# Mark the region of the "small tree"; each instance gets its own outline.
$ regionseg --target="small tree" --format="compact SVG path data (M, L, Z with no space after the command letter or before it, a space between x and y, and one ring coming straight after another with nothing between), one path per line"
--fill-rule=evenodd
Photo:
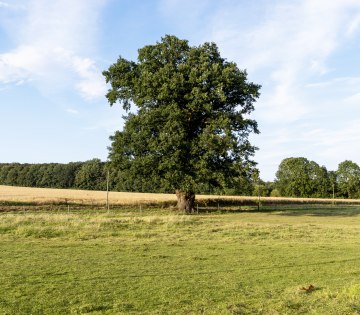
M154 45L146 46L138 50L138 62L129 61L121 57L103 73L111 88L106 96L111 106L118 101L122 102L124 109L129 110L132 103L138 107L138 113L126 115L123 131L118 131L112 138L109 156L114 168L118 168L127 177L136 175L151 181L161 181L161 187L166 187L175 191L178 199L178 209L191 212L194 206L195 193L197 185L207 183L213 187L224 187L250 167L256 164L250 160L256 150L247 139L251 132L258 133L257 123L247 116L254 110L253 104L258 97L260 86L247 81L246 71L239 70L235 63L227 61L221 57L217 47L214 43L206 43L198 47L191 47L186 40L181 40L174 36L165 36L162 40Z

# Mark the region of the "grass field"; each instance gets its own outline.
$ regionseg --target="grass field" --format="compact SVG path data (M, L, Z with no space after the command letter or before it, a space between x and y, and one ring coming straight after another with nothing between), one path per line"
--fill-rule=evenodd
M35 213L31 212L0 213L0 314L360 314L360 209L355 207L347 210L299 210L278 212L217 213L186 216L163 210L149 209L142 212L119 210L107 213L103 210L93 211Z

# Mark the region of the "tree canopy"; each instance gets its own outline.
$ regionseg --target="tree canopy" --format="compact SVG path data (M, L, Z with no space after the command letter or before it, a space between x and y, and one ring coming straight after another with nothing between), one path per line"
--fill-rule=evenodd
M253 104L259 96L260 86L247 81L247 74L245 70L240 70L234 62L229 62L221 57L217 46L213 43L208 43L195 47L190 46L188 41L167 35L154 45L148 45L138 50L138 62L129 61L121 57L103 73L111 87L106 96L111 106L119 101L127 111L133 103L137 108L137 113L130 113L124 117L125 123L122 131L117 131L111 138L111 145L109 155L112 165L125 174L139 178L145 177L149 180L161 182L161 186L177 192L179 208L188 211L192 210L196 188L200 185L206 184L216 187L226 187L229 183L250 172L256 164L251 160L256 148L250 144L248 137L251 132L258 133L257 121L249 118L249 114L254 110Z
M276 187L282 196L297 197L328 197L330 188L331 186L327 170L324 166L320 166L315 162L302 157L293 157L284 159L280 164L276 176Z
M339 191L341 195L347 198L354 198L359 196L360 184L360 167L355 162L348 160L342 162L338 165L338 169L336 174L337 176L337 182Z

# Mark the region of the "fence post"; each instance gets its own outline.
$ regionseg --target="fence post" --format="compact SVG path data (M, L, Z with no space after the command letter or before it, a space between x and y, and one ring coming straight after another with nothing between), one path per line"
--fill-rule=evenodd
M258 211L260 211L260 200L261 196L260 191L260 176L258 179Z
M106 201L107 211L109 214L109 175L110 177L109 173L109 169L107 172L107 197Z

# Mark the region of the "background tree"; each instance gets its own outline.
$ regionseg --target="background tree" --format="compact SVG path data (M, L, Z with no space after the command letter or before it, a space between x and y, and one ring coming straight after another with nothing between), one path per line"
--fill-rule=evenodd
M104 163L97 159L92 159L84 163L76 174L75 181L75 185L77 188L93 190L103 190L106 186L106 176L104 170Z
M227 61L221 57L217 47L214 43L206 43L197 47L190 47L187 40L181 40L174 36L165 36L160 42L139 49L137 62L129 61L121 57L103 73L111 87L106 96L111 106L118 101L122 103L124 109L129 110L132 103L138 107L137 113L126 116L123 131L119 131L111 138L112 142L109 155L113 167L119 169L128 178L136 174L153 181L160 181L160 185L176 191L179 209L189 212L193 209L196 189L200 185L206 183L214 187L225 187L249 167L256 164L250 160L256 150L247 139L251 132L258 133L257 123L247 117L254 109L253 104L258 97L260 86L247 81L247 72L238 69L235 63Z
M330 190L329 192L331 197L334 197L338 195L338 191L337 176L337 172L335 171L330 171L329 170L328 175L330 186Z
M354 161L346 160L338 165L337 173L337 183L338 189L341 195L346 198L354 198L359 196L360 184L360 168Z
M34 164L30 164L28 167L28 171L26 174L25 178L23 179L24 183L24 186L29 187L36 187L36 184L38 179L38 175L39 165Z
M319 198L327 198L331 196L332 188L332 184L327 170L325 166L321 166L315 162L314 161L310 161L309 168L309 174L311 189L311 193L308 197Z
M20 164L16 163L14 163L12 167L9 170L7 174L7 176L5 180L5 184L8 185L14 185L14 186L18 185L20 169Z
M275 188L280 192L281 196L296 197L329 197L329 190L331 187L326 168L322 166L321 167L315 162L302 157L291 157L283 160L280 164L276 175Z
M5 163L0 165L0 185L7 185L31 187L62 188L80 188L93 190L98 189L103 189L107 186L104 185L104 170L105 164L99 160L95 159L95 160L84 162L72 162L65 164L56 163L36 164ZM74 180L82 167L83 169L78 178L77 187ZM88 164L95 165L92 169Z
M0 184L4 185L8 184L6 183L7 175L11 167L8 163L2 163L4 164L0 164Z

